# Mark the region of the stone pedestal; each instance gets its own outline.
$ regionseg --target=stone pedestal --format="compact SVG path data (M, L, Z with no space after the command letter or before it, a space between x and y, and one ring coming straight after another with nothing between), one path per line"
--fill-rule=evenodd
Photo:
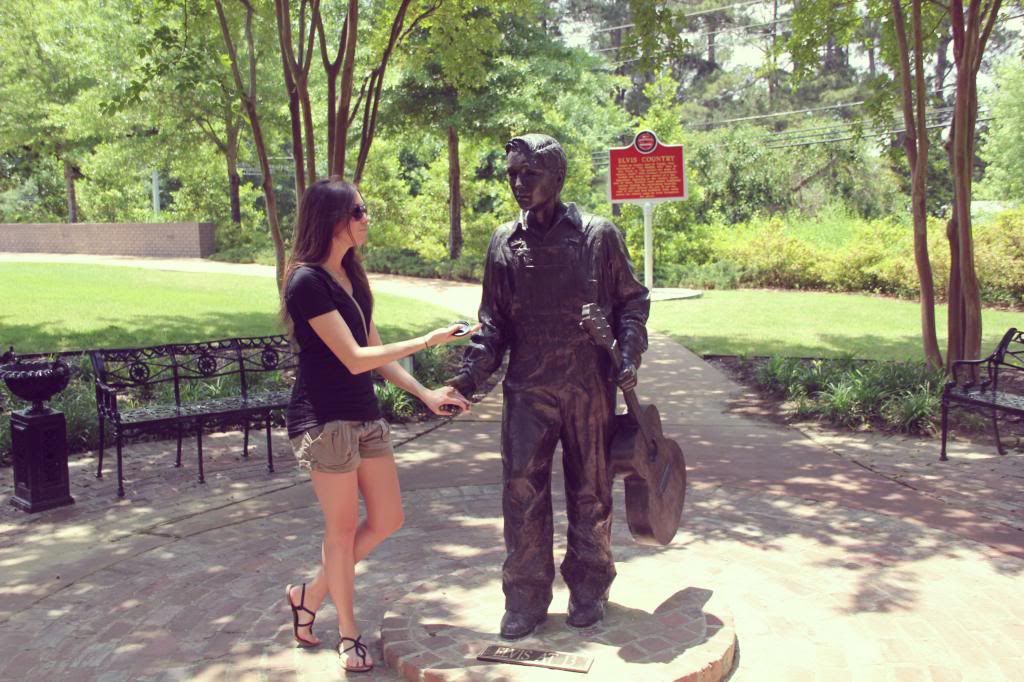
M33 410L12 412L10 416L13 457L13 469L15 492L10 501L12 505L26 512L37 512L75 503L70 491L66 437L66 421L63 413L45 408L43 414Z
M381 642L386 665L406 680L437 682L486 681L516 682L568 681L579 673L478 660L480 654L493 645L567 654L591 661L587 677L596 680L663 680L681 682L719 682L727 678L736 662L737 640L733 620L721 597L711 590L694 586L669 587L662 578L656 607L650 610L629 604L641 601L636 580L629 586L629 567L622 563L603 622L587 629L574 629L565 624L568 590L556 579L555 596L546 621L529 636L514 642L504 642L496 631L504 610L500 566L458 570L395 600L385 614L381 628Z

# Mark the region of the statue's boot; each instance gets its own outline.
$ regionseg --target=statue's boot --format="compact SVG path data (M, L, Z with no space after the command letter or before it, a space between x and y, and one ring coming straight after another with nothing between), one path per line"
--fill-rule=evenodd
M532 615L510 611L506 611L501 621L500 628L500 635L502 639L509 640L516 640L527 636L532 633L537 626L544 622L546 618L546 614Z
M578 628L584 628L592 626L599 622L604 618L607 601L607 596L583 603L578 603L571 597L569 601L566 623L570 626Z

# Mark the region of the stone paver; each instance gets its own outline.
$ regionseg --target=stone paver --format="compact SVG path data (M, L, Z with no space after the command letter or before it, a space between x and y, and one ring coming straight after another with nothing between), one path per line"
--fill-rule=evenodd
M610 603L603 623L579 631L564 624L568 590L559 579L549 617L533 634L510 645L520 648L576 654L592 659L589 674L600 679L631 679L642 668L645 679L715 682L732 670L737 640L731 617L713 590L691 587L681 589L653 574L635 573L629 565L620 570L617 582L629 585L615 590L619 600ZM501 569L497 566L477 566L453 573L445 584L422 586L393 604L383 618L380 637L387 665L408 680L562 680L566 672L476 660L478 655L489 645L509 645L498 637L497 629L503 610L501 595Z
M641 398L657 401L668 433L679 440L687 455L690 483L683 525L671 546L656 549L631 542L617 486L614 540L619 577L613 587L609 614L649 625L679 600L708 595L701 613L728 615L738 643L731 680L1018 680L1024 667L1024 601L1020 597L1024 561L1020 451L1003 456L957 441L948 466L937 464L937 442L789 428L736 414L728 402L741 390L695 356L665 338L654 336L641 375ZM326 680L339 678L333 608L325 606L316 621L325 646L309 651L292 648L289 614L282 599L283 584L308 578L319 551L320 516L307 480L291 463L283 431L276 431L277 474L267 475L259 447L243 462L238 432L204 438L209 483L196 484L193 460L173 469L174 442L134 444L126 450L127 499L115 499L113 478L91 479L92 454L71 461L75 505L30 516L5 505L0 510L0 679L123 680ZM412 611L480 632L480 641L491 641L500 613L501 516L500 511L499 397L495 391L472 412L425 433L413 428L398 451L407 524L357 568L357 613L379 665L366 679L397 680L402 670L383 666L393 622L384 618ZM673 679L665 660L689 638L667 630L642 634L636 649L610 618L600 636L582 635L563 627L566 594L560 584L539 644L576 638L599 649L589 679ZM556 491L556 552L564 551L564 496ZM10 469L0 470L0 496L10 495ZM479 293L462 287L448 299L468 302ZM476 664L490 674L510 666Z

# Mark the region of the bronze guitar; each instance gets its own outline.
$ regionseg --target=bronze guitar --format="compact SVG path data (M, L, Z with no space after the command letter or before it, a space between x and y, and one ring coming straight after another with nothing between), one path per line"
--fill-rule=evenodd
M671 542L679 526L684 502L686 486L686 467L683 453L677 442L663 436L659 412L654 404L641 406L633 389L622 391L629 412L615 416L614 432L610 450L611 467L613 475L623 474L628 525L635 540L640 543L666 545ZM622 355L603 313L597 304L583 305L581 326L588 332L594 342L608 352L616 369L622 366Z

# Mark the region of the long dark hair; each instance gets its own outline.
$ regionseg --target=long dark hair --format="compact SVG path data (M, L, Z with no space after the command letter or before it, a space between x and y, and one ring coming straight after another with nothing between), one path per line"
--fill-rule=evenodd
M299 266L323 263L329 255L335 227L338 223L351 220L358 190L355 185L333 177L317 181L306 189L300 202L292 250L284 275L281 296L281 318L289 334L292 335L292 325L284 295L290 277ZM357 249L354 245L346 253L341 263L353 284L353 295L367 305L372 315L373 299L367 276Z

